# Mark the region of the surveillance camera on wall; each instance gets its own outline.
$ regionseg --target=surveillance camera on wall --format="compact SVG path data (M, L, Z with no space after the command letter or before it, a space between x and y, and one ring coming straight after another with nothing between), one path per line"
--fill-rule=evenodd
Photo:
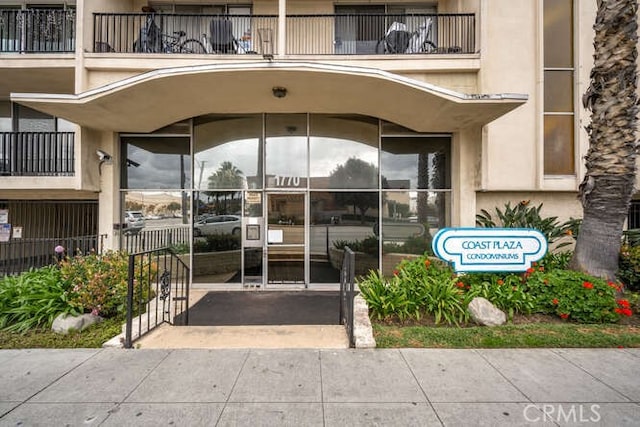
M98 157L101 162L109 161L113 158L109 154L97 148L96 153Z

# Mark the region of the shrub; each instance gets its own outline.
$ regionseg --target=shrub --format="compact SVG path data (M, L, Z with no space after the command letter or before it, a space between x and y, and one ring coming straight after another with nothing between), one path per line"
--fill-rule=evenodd
M74 315L79 313L68 300L67 290L69 285L62 281L60 271L54 266L49 266L23 273L18 276L7 276L0 280L0 329L15 332L23 332L38 327L50 327L57 314L66 313Z
M409 317L418 319L424 313L433 315L435 323L445 322L449 324L465 321L468 317L466 310L468 301L465 297L464 292L455 286L456 280L455 275L449 266L444 266L439 263L433 263L425 256L410 261L406 260L401 262L391 278L385 278L378 272L372 272L358 283L363 297L368 303L372 315L380 319L397 316L402 320Z
M489 301L508 315L509 319L513 319L514 314L518 313L525 314L531 313L535 305L534 298L522 285L522 280L521 275L515 274L482 274L475 273L465 275L460 277L460 282L464 286L458 286L464 289L469 294L469 298L482 297Z
M92 254L82 256L68 257L60 262L61 278L69 284L69 303L77 309L83 312L88 312L105 317L111 317L126 313L126 304L128 281L128 255L123 252L109 251L102 255ZM157 268L149 265L149 260L136 265L136 277L143 277L143 280L134 280L134 302L136 306L149 300L149 282L155 279ZM151 272L151 277L140 272Z
M526 274L525 288L535 298L534 311L542 313L555 314L564 319L568 319L582 323L610 323L617 322L622 314L616 300L616 292L620 289L618 285L583 273L567 270L554 270L550 271L532 271Z
M495 209L498 220L496 223L490 213L482 208L481 213L476 215L476 224L481 227L490 228L502 227L507 228L532 228L541 232L550 244L567 235L570 235L576 238L581 220L572 219L559 224L557 217L542 217L540 213L543 205L542 203L536 207L529 206L530 200L524 200L519 202L512 208L509 201L505 206L503 211L497 207ZM558 245L560 247L570 244L569 242L565 242Z
M195 239L193 245L194 253L202 253L236 250L241 249L240 235L224 234L213 234L205 236L205 239Z
M628 290L635 291L640 291L640 246L626 246L626 245L621 248L617 277L626 287Z
M355 252L361 252L366 253L372 255L377 255L378 251L379 239L375 236L369 236L362 240L355 240L351 241L343 240L337 240L333 242L334 248L341 250L344 250L344 247L347 246Z
M401 244L395 243L383 243L383 253L389 253L393 252L395 253L414 254L421 255L425 254L429 255L433 255L430 236L426 237L420 236L411 236L402 243Z

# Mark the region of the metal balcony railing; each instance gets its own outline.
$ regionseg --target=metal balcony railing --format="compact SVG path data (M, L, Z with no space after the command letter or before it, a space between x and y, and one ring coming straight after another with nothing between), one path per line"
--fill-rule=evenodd
M0 53L54 53L75 52L75 26L76 16L74 10L49 9L0 9Z
M74 132L0 132L0 176L74 176Z
M379 14L287 15L286 20L286 41L285 52L278 52L278 17L273 15L216 15L144 13L128 13L122 14L94 13L94 52L240 54L331 55L440 54L455 54L474 53L476 49L475 14L407 14L399 15Z

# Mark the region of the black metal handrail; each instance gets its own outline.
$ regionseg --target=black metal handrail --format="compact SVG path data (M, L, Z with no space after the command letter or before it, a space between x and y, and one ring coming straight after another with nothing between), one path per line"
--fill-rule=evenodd
M278 15L227 15L143 13L94 13L94 52L163 53L252 54L325 55L441 54L463 54L476 52L476 22L474 14L356 14L286 15L286 52L278 52Z
M188 307L190 271L188 267L171 248L166 247L158 249L136 253L129 256L128 272L127 311L125 331L125 348L131 348L135 341L163 323L173 324L174 319L179 315L184 325L189 325Z
M0 277L6 275L16 275L26 271L32 268L38 268L54 264L64 255L71 255L92 253L102 253L104 239L107 235L91 235L87 236L77 236L49 238L29 238L11 239L6 242L0 242ZM56 246L60 246L66 249L64 254L56 254L55 250Z
M74 9L53 9L40 8L36 9L0 9L0 52L31 53L62 53L75 51L75 29L76 15Z
M75 172L74 144L75 134L71 132L0 132L0 176L73 176Z
M171 247L177 245L189 244L190 240L191 228L188 226L176 226L178 227L156 228L144 228L140 229L132 228L125 228L122 233L122 237L121 248L130 253L167 247Z
M343 262L340 275L340 314L339 323L346 326L350 347L355 347L354 326L354 298L358 293L355 289L355 253L349 248L345 246Z

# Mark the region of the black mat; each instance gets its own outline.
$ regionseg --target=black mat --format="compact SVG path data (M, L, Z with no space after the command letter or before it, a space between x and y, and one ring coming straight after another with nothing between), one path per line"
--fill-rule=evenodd
M339 324L339 292L323 291L229 291L219 292L209 292L189 310L189 326L229 326L252 325L322 325ZM184 325L182 315L178 315L174 320L175 325Z

